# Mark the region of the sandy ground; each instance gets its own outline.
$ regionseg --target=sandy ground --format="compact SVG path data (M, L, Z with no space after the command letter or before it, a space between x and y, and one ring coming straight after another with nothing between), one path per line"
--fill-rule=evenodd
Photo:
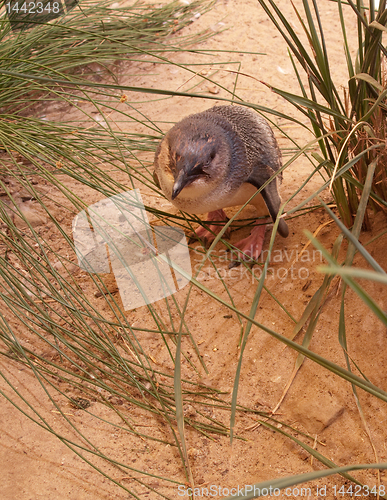
M219 87L209 86L174 66L153 67L144 59L134 70L122 64L116 69L120 83L185 90L198 83L198 90L207 91L214 100L175 97L137 105L151 119L160 122L165 130L185 115L203 110L229 96L223 88L232 90L239 61L240 72L250 76L239 76L235 93L243 99L284 112L293 113L292 108L259 81L297 92L297 84L283 41L255 0L219 0L211 11L195 21L185 32L208 28L221 31L200 47L214 52L211 59L220 64L213 78ZM2 483L0 497L4 500L75 500L132 498L75 455L65 444L21 414L10 402L2 397L0 406ZM285 437L261 427L253 428L255 420L250 414L238 414L235 432L246 440L235 440L231 448L227 437L213 436L212 440L187 427L188 450L195 484L202 487L218 486L215 498L226 496L228 489L278 477L304 473L324 467L305 451ZM307 443L338 465L375 462L376 458L366 433L349 384L308 360L302 366L278 412L278 419L316 439ZM302 261L294 262L294 274L283 274L307 242L304 229L314 232L319 229L319 239L330 250L339 232L333 224L322 227L329 220L324 211L319 210L288 221L290 234L287 240L277 239L274 247L283 258L273 262L273 273L267 280L268 289L283 303L294 318L299 319L305 307L324 279L316 270L321 258L309 248ZM209 370L209 375L200 374L203 382L227 392L232 389L239 352L240 324L228 310L194 290L186 316ZM296 354L254 326L245 352L238 401L248 407L271 409L276 406L291 376ZM69 416L91 441L115 458L136 468L184 483L185 479L177 451L155 441L144 441L112 428L83 410L68 409ZM385 350L386 330L350 290L347 295L347 334L350 354L368 378L380 388L387 389ZM15 362L2 359L0 371L38 407L40 415L60 434L76 440L75 432L59 415L31 372ZM345 359L337 339L340 296L332 294L325 303L310 349L344 367ZM346 85L345 61L342 56L340 32L335 3L324 0L319 3L330 52L333 76L339 85ZM387 462L387 451L385 446L387 410L383 402L359 390L359 396L379 461ZM347 481L337 476L307 484L311 491L289 491L286 498L352 498ZM294 324L268 293L264 292L255 319L290 338ZM161 498L156 491L174 498L183 498L176 487L151 478L143 480L154 489L153 493L113 468L96 461L97 465L145 499ZM229 272L224 264L225 278L238 307L248 314L257 283L239 271ZM310 171L310 165L300 158L285 171L282 192L284 201L297 188ZM170 361L157 334L144 334L142 340L160 368L171 370ZM188 55L172 55L173 61L202 63L201 71L211 75L214 68L205 54ZM274 124L282 125L300 145L311 139L302 128L273 117ZM200 280L215 293L225 297L221 282L205 267ZM386 268L385 235L370 246L371 254ZM362 234L362 243L367 242L386 226L383 213L373 218L371 231ZM128 312L129 321L137 326L150 327L152 318L141 310ZM382 285L374 284L366 288L387 309L387 300ZM376 472L354 472L357 479L370 486L377 484ZM296 16L289 1L280 1L280 7L299 32ZM143 195L149 205L172 211L176 210L163 199L149 196ZM320 181L316 178L289 205L294 206L311 193ZM102 418L115 418L103 404L93 403L93 414ZM144 414L144 418L156 435L166 435L156 419ZM276 131L277 138L287 161L290 142ZM0 388L4 394L16 400L6 381L0 378ZM129 101L144 101L143 96L129 94ZM227 421L227 416L215 411L212 416ZM231 236L234 243L243 234L243 230ZM250 54L219 52L228 50L252 52ZM182 303L186 293L182 291L175 295ZM141 417L139 409L123 408ZM84 197L93 203L92 195L85 190ZM201 258L192 251L191 257L195 263ZM381 472L382 485L387 483L386 474ZM25 404L20 402L21 408L31 415ZM64 220L63 225L70 228L71 220ZM184 372L189 374L189 367L183 363ZM70 188L79 189L73 182L69 181ZM363 266L358 256L354 261Z

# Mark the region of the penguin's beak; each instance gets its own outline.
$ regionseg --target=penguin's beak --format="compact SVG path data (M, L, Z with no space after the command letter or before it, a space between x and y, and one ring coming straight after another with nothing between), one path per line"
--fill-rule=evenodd
M172 191L172 200L174 200L188 183L190 182L190 179L188 178L184 169L181 169L178 174L177 178L175 180Z
M174 200L185 187L189 185L197 179L203 176L204 173L197 158L188 159L186 158L180 158L176 165L176 169L178 173L175 179L174 185L172 191L172 200Z

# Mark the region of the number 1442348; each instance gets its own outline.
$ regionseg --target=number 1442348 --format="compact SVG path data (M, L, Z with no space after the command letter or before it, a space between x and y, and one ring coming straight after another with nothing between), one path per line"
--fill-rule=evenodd
M58 2L49 2L45 3L41 2L24 2L19 4L19 2L9 2L5 4L8 14L14 13L23 14L30 14L28 15L37 14L57 14L60 12L61 4Z
M386 492L386 486L382 485L370 487L366 485L350 485L348 486L344 485L340 487L337 486L333 486L333 491L335 496L339 497L344 495L356 497L366 497L370 496L379 495L384 496Z

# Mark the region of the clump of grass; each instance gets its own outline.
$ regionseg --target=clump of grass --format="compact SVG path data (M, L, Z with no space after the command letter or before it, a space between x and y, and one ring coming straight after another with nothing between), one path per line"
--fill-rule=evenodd
M309 119L318 142L320 151L313 154L317 169L323 168L332 180L331 187L340 215L347 226L351 226L358 208L361 194L369 165L376 161L376 166L369 203L375 210L386 210L387 200L385 143L386 139L386 126L385 122L386 98L385 84L386 80L385 61L387 51L382 42L382 37L387 19L386 1L382 0L377 11L372 0L367 9L361 0L344 2L337 0L343 40L343 49L347 63L348 77L348 88L342 92L332 77L322 20L316 2L303 1L303 13L294 8L307 40L307 44L299 37L274 1L258 0L261 5L288 44L289 52L300 87L300 95L294 95L278 88L271 88L287 100ZM351 10L357 25L357 47L350 47L343 9ZM351 54L356 49L356 60L353 61ZM364 222L368 226L367 213Z
M4 7L0 13L0 70L2 89L0 109L4 106L11 110L15 107L27 109L35 102L29 98L35 93L61 89L55 80L67 80L73 75L69 82L74 83L74 72L77 76L77 82L95 82L95 70L88 66L96 62L99 66L99 75L108 75L114 79L114 74L108 66L116 62L136 62L145 54L151 56L153 61L159 61L158 56L178 50L208 38L209 32L170 37L192 22L194 13L203 13L211 7L211 2L195 1L186 6L177 0L160 7L135 4L129 7L113 8L101 3L84 0L80 5L65 16L59 17L52 22L39 24L22 32L12 30ZM24 80L20 75L29 75Z

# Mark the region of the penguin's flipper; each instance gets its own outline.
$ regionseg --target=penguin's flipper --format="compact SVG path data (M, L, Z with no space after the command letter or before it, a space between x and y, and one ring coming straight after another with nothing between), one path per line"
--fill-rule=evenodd
M263 198L274 222L276 220L281 203L281 200L277 188L277 180L273 179L261 192ZM268 166L260 166L260 168L256 168L250 175L246 182L251 184L258 189L275 173L273 169ZM288 227L284 219L281 218L278 227L279 232L282 237L287 237L289 233Z
M158 175L157 174L155 170L153 173L153 179L156 186L160 189L161 189L161 187Z

